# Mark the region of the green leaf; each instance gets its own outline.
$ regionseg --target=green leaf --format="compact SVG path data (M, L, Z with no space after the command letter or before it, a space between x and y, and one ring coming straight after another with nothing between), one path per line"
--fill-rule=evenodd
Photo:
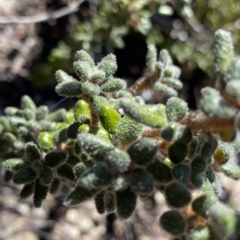
M126 88L126 82L124 80L117 78L112 78L108 80L108 81L101 85L101 91L106 92L115 92Z
M106 186L110 184L112 181L112 175L107 168L107 167L101 164L99 164L94 166L84 173L83 173L78 181L78 184L88 189L101 189Z
M3 162L3 164L2 164L4 168L8 169L6 170L17 171L23 168L29 164L29 163L22 159L18 158L11 158L13 159L9 159Z
M83 50L79 50L81 51L77 51L75 54L75 61L84 61L88 63L90 67L94 67L95 66L94 61L90 55L85 51Z
M121 106L126 114L137 121L149 126L157 128L160 128L165 126L167 122L166 117L165 110L159 105L141 105L131 100L127 99L122 99L121 102Z
M85 81L81 86L83 91L89 95L92 96L99 95L101 90L99 86L91 82L87 81Z
M172 235L179 235L183 233L185 229L185 221L181 213L175 210L171 210L164 213L162 215L159 222L161 227L166 231Z
M49 187L47 186L42 185L38 180L35 183L34 193L33 202L33 203L36 208L41 207L47 195Z
M84 61L77 61L73 63L73 64L75 71L77 74L81 79L88 80L90 77L91 72L91 68L88 62Z
M28 160L31 161L36 159L40 159L41 155L41 151L40 150L36 144L32 142L28 142L25 146L25 154Z
M90 199L92 197L97 193L97 190L93 189L87 189L81 186L77 186L66 198L64 202L64 205L70 207L76 206L77 205L85 201Z
M116 56L112 54L107 55L106 57L101 60L101 62L97 65L98 69L102 70L106 73L106 77L108 77L115 73L117 69L117 67Z
M126 116L124 116L119 122L116 128L116 134L115 132L116 139L118 139L121 143L123 145L128 145L130 144L138 138L142 130L142 124Z
M186 114L188 110L188 107L186 102L176 97L173 97L169 98L166 104L166 115L168 120L171 121L175 121L177 122L181 120Z
M131 190L136 193L142 195L149 195L153 190L154 185L152 176L145 170L140 168L138 168L133 171L131 179Z
M181 163L185 158L187 154L188 150L188 149L187 145L179 142L175 142L169 146L168 151L168 156L172 163L177 164Z
M132 214L135 209L137 201L137 195L128 188L125 190L116 192L116 198L117 212L120 218L125 219L129 218Z
M113 108L109 106L105 105L102 105L99 112L99 118L103 127L111 134L114 134L116 130L117 125L121 119L121 115Z
M167 202L171 207L177 208L181 208L186 206L190 203L191 199L191 194L189 190L183 185L177 182L172 182L168 184L165 189L165 193Z
M34 181L36 177L36 173L33 169L29 167L26 167L21 169L14 175L13 180L13 182L17 184L27 184Z
M97 162L105 160L106 154L109 150L113 149L113 147L111 143L107 142L101 138L88 133L80 133L78 136L78 143L83 150L91 157Z
M158 144L156 140L151 138L141 138L141 139L133 143L127 150L133 162L134 162L140 165L147 165L151 163L157 152L158 148Z

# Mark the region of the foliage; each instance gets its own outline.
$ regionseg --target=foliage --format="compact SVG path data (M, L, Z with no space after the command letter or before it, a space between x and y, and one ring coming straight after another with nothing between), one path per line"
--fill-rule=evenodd
M78 80L61 70L56 71L57 85L55 89L60 96L77 98L78 100L73 108L67 111L62 108L50 114L46 106L37 107L27 95L21 99L21 108L7 107L4 115L0 117L0 152L8 181L12 179L15 184L23 184L20 196L25 198L33 194L33 202L36 207L41 207L48 193L56 194L61 186L68 185L70 192L63 203L67 206L75 206L91 198L95 199L97 209L100 213L116 211L123 220L131 216L140 198L147 198L156 191L162 192L170 209L160 217L159 225L175 239L221 239L223 235L227 239L240 239L239 216L233 210L219 202L218 197L221 193L221 185L216 172L222 172L227 176L236 180L240 179L240 170L232 157L239 149L239 119L240 99L239 84L240 78L239 57L234 55L232 40L230 33L224 30L217 30L215 34L214 54L216 79L214 87L209 86L202 89L202 96L199 111L191 112L184 101L177 97L178 91L182 86L180 79L180 69L175 66L167 50L161 50L158 57L155 45L148 45L147 68L144 76L128 89L122 79L113 77L117 69L116 57L112 54L108 54L97 65L85 50L76 51L74 65ZM146 104L141 95L142 91L151 88L159 92L167 98L166 104Z

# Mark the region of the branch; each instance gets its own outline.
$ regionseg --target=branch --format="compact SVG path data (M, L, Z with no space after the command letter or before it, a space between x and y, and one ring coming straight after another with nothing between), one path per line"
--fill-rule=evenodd
M79 6L86 0L76 0L75 2L71 3L67 6L60 9L52 12L53 13L41 13L37 15L31 16L19 16L5 17L1 17L0 15L0 22L1 24L18 23L28 24L42 22L60 18L62 17L78 11Z

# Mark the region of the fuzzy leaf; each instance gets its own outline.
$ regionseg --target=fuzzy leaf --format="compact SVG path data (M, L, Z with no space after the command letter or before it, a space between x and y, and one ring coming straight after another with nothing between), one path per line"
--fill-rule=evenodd
M126 82L121 79L117 78L114 78L110 79L102 85L101 86L101 91L106 92L115 92L120 90L126 88Z
M165 111L161 106L157 105L141 105L135 102L128 99L122 99L121 101L121 105L124 110L125 113L129 116L137 121L149 126L157 128L160 128L165 126L167 122L166 117Z
M30 167L26 167L21 169L14 175L13 180L13 182L17 184L27 184L35 180L36 176L36 172L31 168Z
M137 195L128 188L125 190L116 192L116 196L117 212L120 218L125 219L129 218L133 212L136 206L137 200Z
M64 202L64 205L70 207L75 206L89 199L94 196L97 192L97 190L89 189L83 188L85 187L77 186L67 197Z
M78 135L78 143L83 150L91 157L96 161L102 161L105 159L107 151L111 150L113 147L111 143L107 142L100 138L91 134L87 133L82 133Z
M88 189L100 189L110 184L112 180L112 174L108 171L107 167L101 164L99 164L94 166L84 173L83 173L78 181L78 184Z
M103 105L100 109L99 114L99 118L103 127L111 134L115 133L117 125L121 119L121 115L113 108L109 106L105 105Z
M156 140L151 138L141 138L141 139L135 142L128 148L128 152L133 162L134 162L140 165L147 165L151 163L157 152L158 148L158 144Z
M94 62L92 58L86 51L82 50L78 51L75 53L75 61L83 61L88 63L90 67L94 67L95 66Z

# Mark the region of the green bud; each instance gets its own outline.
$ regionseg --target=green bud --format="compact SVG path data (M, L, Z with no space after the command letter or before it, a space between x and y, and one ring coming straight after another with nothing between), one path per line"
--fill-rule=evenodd
M91 113L91 111L88 103L83 100L78 100L76 104L75 103L74 112L75 121L80 122L81 122L81 116L84 115L88 118L90 119Z
M173 144L169 146L168 151L168 156L170 159L172 163L177 164L181 163L185 158L187 154L188 150L187 144L186 146L185 144L178 142L174 142Z
M48 107L46 106L39 106L37 110L36 111L36 120L38 121L43 119L46 118L49 113Z
M40 132L38 139L39 144L42 150L46 152L50 150L53 146L54 145L53 142L53 133L51 132Z
M91 68L89 64L87 63L89 62L83 61L77 61L73 63L73 64L75 71L80 78L86 80L88 80L90 77L91 72Z
M128 188L125 190L116 192L116 198L117 212L120 218L125 219L129 218L133 212L136 206L137 200L137 195Z
M82 88L83 92L84 92L91 96L99 95L101 90L99 86L91 82L87 81L83 83L82 84Z
M189 190L183 185L177 182L171 182L166 186L165 191L167 203L172 207L177 208L181 208L186 206L190 203L191 199L191 194Z
M75 177L75 176L73 172L72 167L68 164L64 163L66 164L60 166L57 170L57 174L61 177L70 181L74 181Z
M70 80L72 81L66 81L59 83L58 84L55 88L56 93L61 96L68 97L79 97L82 93L81 83L79 81L75 80Z
M215 137L211 135L210 135L208 139L207 138L207 142L204 143L200 153L200 156L205 159L211 157L215 151L218 145L218 143Z
M99 164L94 166L84 173L83 173L78 181L78 184L89 189L100 189L108 185L112 182L112 174L108 171L107 167L101 164Z
M116 56L112 54L107 55L105 58L104 57L98 65L98 69L102 70L106 73L106 77L108 77L115 73L117 69L117 67Z
M190 240L208 240L210 239L210 235L209 228L207 227L203 227L199 228L196 228L188 230L188 234L187 232L188 238Z
M192 160L191 165L192 172L197 173L202 173L206 170L207 166L207 161L199 156L196 157Z
M163 63L164 65L164 67L172 65L173 63L172 59L168 51L169 50L163 49L160 51L159 57L159 61Z
M121 102L121 106L126 114L137 121L149 126L157 128L160 128L165 126L167 122L166 117L165 110L159 105L141 105L131 100L127 99L122 99Z
M47 195L47 194L49 187L47 186L42 185L38 180L35 183L34 193L33 202L33 203L36 208L41 207Z
M129 166L131 162L131 160L129 156L126 152L116 148L110 150L106 153L105 160L108 164L111 170L111 171L116 172L123 172L127 171Z
M155 70L155 65L157 61L157 50L155 46L151 44L152 45L148 45L148 50L146 58L147 65L147 69L152 72L153 71Z
M194 200L192 203L192 207L193 211L194 211L199 215L205 218L207 218L207 214L211 206L218 202L218 200L215 195L214 195L211 193L204 193L206 194L202 195Z
M161 83L158 81L154 83L154 88L158 91L163 95L167 97L176 97L178 94L176 90L171 87L170 87L165 84Z
M21 199L25 199L32 195L34 191L34 183L32 183L28 184L24 185L24 186L21 191L20 193L20 197Z
M51 169L49 167L45 166L45 168L44 166L39 176L40 183L45 186L50 185L53 180L53 173Z
M155 159L154 162L147 166L147 171L150 172L153 177L153 179L159 183L166 183L170 181L171 181L172 177L171 175L171 171L169 167L165 164L160 161L161 160Z
M91 75L91 81L99 83L101 83L105 80L106 76L105 72L96 68L97 69L94 69L92 74Z
M88 133L82 133L78 135L78 143L83 150L91 157L96 161L102 161L105 159L107 151L111 150L113 147L111 143L105 141L99 137L93 135Z
M231 33L222 29L220 29L215 32L215 43L214 47L215 65L216 71L221 74L225 74L229 67L232 61L233 57L233 45L231 35Z
M35 114L36 110L36 106L32 99L28 96L26 95L24 95L21 99L21 109L28 109L34 112Z
M117 125L121 119L121 115L113 108L109 106L105 105L102 105L99 112L99 118L103 127L111 134L115 133Z
M75 79L71 76L69 75L65 72L61 70L57 70L55 74L56 79L58 83L66 82L70 82L75 81L77 80Z
M59 144L65 142L68 138L67 134L68 128L63 128L61 129L60 129L54 132L53 135L53 140L55 144Z
M176 97L173 97L169 98L166 104L166 115L168 120L171 121L177 121L177 122L181 120L186 114L188 110L187 103L184 101Z
M183 217L180 212L179 212L175 210L171 210L164 213L162 215L159 222L161 227L166 231L172 235L178 235L183 233L185 229L185 222Z
M86 51L82 50L78 51L75 53L75 61L83 61L88 63L90 67L94 67L95 66L94 62L92 58Z
M101 91L106 92L115 92L126 88L126 82L124 80L117 78L111 78L113 79L109 79L108 81L101 85Z
M66 110L62 108L54 112L47 115L49 116L46 117L46 121L47 120L51 122L60 122L65 120L66 114Z
M131 190L136 193L139 194L145 194L149 195L153 190L153 186L154 186L153 182L153 178L152 177L146 170L140 168L133 170L131 181Z
M59 188L60 184L60 183L59 179L55 178L54 178L51 184L49 191L51 194L56 194Z
M94 189L87 189L81 186L77 186L66 198L64 202L64 205L70 207L76 206L77 205L89 199L94 196L97 192L98 191Z
M128 148L128 152L133 162L134 162L140 165L146 165L151 163L157 152L158 148L158 144L156 140L151 138L141 138L141 139L135 142Z
M100 110L103 105L110 105L109 101L108 100L105 96L93 96L91 101L92 101L93 108L97 111L101 111Z
M179 165L175 165L172 169L172 174L175 178L175 179L184 184L188 185L190 181L190 177L191 169L189 165L185 164L177 164Z
M80 122L75 122L71 124L70 124L67 130L67 137L72 139L76 139L77 138L78 130L81 124Z
M95 199L95 204L97 211L99 214L103 214L105 212L104 197L104 191L103 191L99 193L95 196L94 201Z
M34 181L36 177L36 173L33 169L29 167L26 167L21 169L14 175L13 180L13 182L17 184L27 184Z
M7 170L16 171L17 171L23 168L29 164L29 163L22 159L18 158L13 158L9 159L5 161L2 163L3 167L7 169Z
M36 144L32 142L28 142L25 146L25 154L28 160L31 161L36 159L40 159L41 155L41 151L40 150Z
M228 161L228 162L220 166L220 169L226 176L235 180L239 180L240 178L240 169L238 165L232 161Z
M116 135L115 133L116 139L118 139L121 143L123 145L128 145L130 144L138 138L142 130L142 124L126 116L124 116L119 122L116 128Z
M73 172L76 178L80 178L80 177L86 170L86 165L83 163L81 162L77 164L73 167Z
M175 78L169 77L165 77L161 82L172 88L179 90L180 89L184 86L183 85L181 81Z
M221 143L218 146L218 147L214 153L213 157L215 162L220 165L227 163L232 156L233 156L234 152L234 147L228 143L219 142Z

